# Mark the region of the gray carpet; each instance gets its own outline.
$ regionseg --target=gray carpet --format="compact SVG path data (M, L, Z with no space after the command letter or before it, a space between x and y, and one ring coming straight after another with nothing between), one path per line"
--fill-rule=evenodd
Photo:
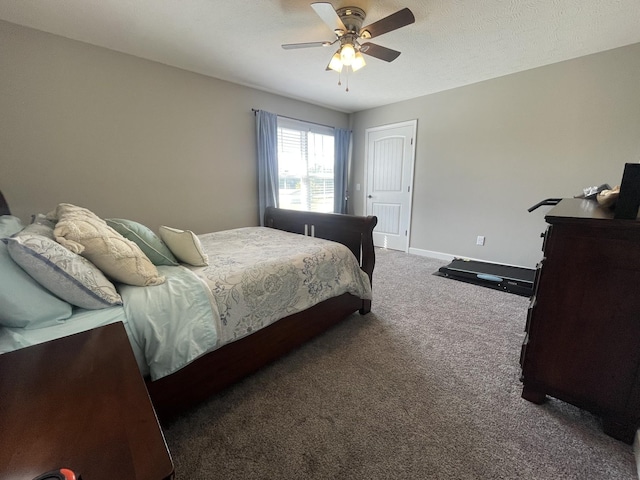
M603 434L599 418L553 398L540 407L522 399L518 363L528 298L432 275L445 262L378 249L372 313L364 317L356 314L325 334L165 426L166 439L173 456L177 479L566 479L637 479L632 448Z

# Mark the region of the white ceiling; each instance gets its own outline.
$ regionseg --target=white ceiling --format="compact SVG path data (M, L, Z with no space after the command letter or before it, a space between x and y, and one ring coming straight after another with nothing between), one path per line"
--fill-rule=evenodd
M324 70L335 47L286 50L280 44L332 40L335 36L310 7L310 0L0 0L0 19L221 79L348 112L355 112L613 48L640 42L640 0L332 0L333 7L358 6L367 12L366 25L406 7L412 10L417 20L414 24L372 39L375 43L403 52L392 64L367 56L367 66L349 77L350 92L337 85L338 73Z

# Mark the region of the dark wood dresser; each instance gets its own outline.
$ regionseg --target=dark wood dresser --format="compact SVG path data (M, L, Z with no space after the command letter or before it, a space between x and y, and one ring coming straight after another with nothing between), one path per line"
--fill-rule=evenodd
M117 323L0 355L0 478L28 480L51 470L67 468L80 474L83 480L129 479L134 480L166 480L174 478L172 461L122 323Z
M523 385L522 397L535 403L542 403L548 395L570 403L602 417L605 433L630 444L640 423L640 221L614 219L612 210L601 208L594 200L564 199L544 217L549 225L543 237L543 260L539 263L526 323L526 335L520 358Z

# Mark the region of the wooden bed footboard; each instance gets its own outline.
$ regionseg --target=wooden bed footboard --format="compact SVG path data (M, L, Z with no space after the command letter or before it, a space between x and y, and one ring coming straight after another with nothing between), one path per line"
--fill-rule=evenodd
M341 214L299 211L267 207L265 211L264 226L299 234L308 235L333 241L343 244L349 248L358 260L362 269L369 277L371 284L375 261L375 253L372 234L377 222L377 216L360 216ZM365 299L359 313L365 314L369 312L371 307L371 301Z

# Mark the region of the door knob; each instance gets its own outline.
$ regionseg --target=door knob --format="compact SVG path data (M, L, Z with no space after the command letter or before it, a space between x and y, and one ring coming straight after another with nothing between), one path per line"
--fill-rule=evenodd
M373 198L372 195L368 195L368 198Z

